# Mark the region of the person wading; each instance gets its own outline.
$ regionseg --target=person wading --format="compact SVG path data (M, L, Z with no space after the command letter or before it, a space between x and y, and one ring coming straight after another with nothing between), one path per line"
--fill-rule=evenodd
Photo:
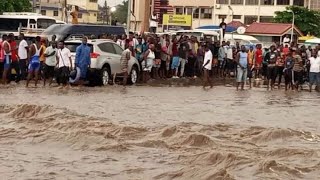
M39 76L40 64L40 60L41 42L40 44L41 39L38 35L35 39L35 43L32 44L29 49L29 55L30 59L28 69L28 74L26 86L27 88L29 85L29 83L33 76L34 76L35 80L35 86L37 86Z
M247 78L248 66L248 52L247 54L245 46L242 45L241 47L241 51L239 52L238 53L236 57L237 67L237 92L239 89L239 85L241 85L241 90L244 90L244 85Z
M132 54L133 46L130 46L129 41L125 44L125 50L122 52L120 60L120 65L123 77L123 86L126 86L127 85L128 71L128 64L131 58Z
M213 86L213 85L210 78L210 72L212 69L212 65L213 55L208 45L205 45L205 49L204 62L203 68L204 72L204 79L203 88L205 89L207 85L210 85L210 88L214 87Z

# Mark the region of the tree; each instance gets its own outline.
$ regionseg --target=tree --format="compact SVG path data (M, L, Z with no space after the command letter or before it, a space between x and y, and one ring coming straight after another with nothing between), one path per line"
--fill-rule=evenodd
M32 6L29 0L0 0L0 13L7 12L30 12L32 10Z
M295 17L295 24L304 34L308 34L318 36L320 35L320 23L319 19L320 17L320 12L306 9L308 8L297 6L288 6L290 7L286 7L286 11L279 11L275 12L276 15L274 19L274 22L283 23L292 23L293 17L292 18L292 13L293 12L294 13ZM288 11L290 9L292 12L289 12Z
M118 22L122 24L127 22L128 12L127 14L128 8L128 2L129 1L125 0L122 2L123 3L116 6L116 11L112 13L112 18L113 20L117 20Z

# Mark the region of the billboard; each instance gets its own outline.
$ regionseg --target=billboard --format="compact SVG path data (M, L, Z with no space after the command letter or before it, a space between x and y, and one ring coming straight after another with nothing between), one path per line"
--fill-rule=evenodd
M164 27L164 29L171 30L176 30L183 29L187 30L191 29L192 25L192 16L190 15L177 15L167 14L163 14L162 22Z

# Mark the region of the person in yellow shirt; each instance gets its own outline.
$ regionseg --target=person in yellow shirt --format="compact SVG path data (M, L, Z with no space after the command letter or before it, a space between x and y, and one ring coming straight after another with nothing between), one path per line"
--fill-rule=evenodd
M73 10L70 14L72 17L72 24L78 24L78 20L79 8L78 6L75 6L74 12Z
M253 72L255 63L255 59L254 54L255 56L255 52L252 45L251 47L250 45L250 48L248 52L248 75L250 88L251 90L252 86L251 80L253 77Z
M40 71L39 71L41 79L42 78L44 78L43 73L44 75L43 71L44 65L46 59L45 55L46 47L46 41L45 39L41 39L40 55Z

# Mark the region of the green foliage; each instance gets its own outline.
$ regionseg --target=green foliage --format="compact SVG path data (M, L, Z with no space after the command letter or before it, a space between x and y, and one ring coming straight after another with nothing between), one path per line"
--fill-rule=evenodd
M32 10L32 6L29 0L0 0L0 13L7 12L30 12Z
M113 20L117 20L118 22L122 24L127 22L128 12L127 14L128 8L128 2L129 1L125 0L122 2L123 3L116 6L116 10L113 14L112 12L112 18Z
M276 16L274 19L274 22L283 23L292 23L293 18L291 13L294 12L295 18L295 24L305 35L309 33L311 35L320 36L320 22L319 20L320 16L320 12L311 10L306 9L308 8L297 6L288 6L290 7L286 7L286 11L279 11L275 12ZM288 12L288 10L291 10L292 12Z

